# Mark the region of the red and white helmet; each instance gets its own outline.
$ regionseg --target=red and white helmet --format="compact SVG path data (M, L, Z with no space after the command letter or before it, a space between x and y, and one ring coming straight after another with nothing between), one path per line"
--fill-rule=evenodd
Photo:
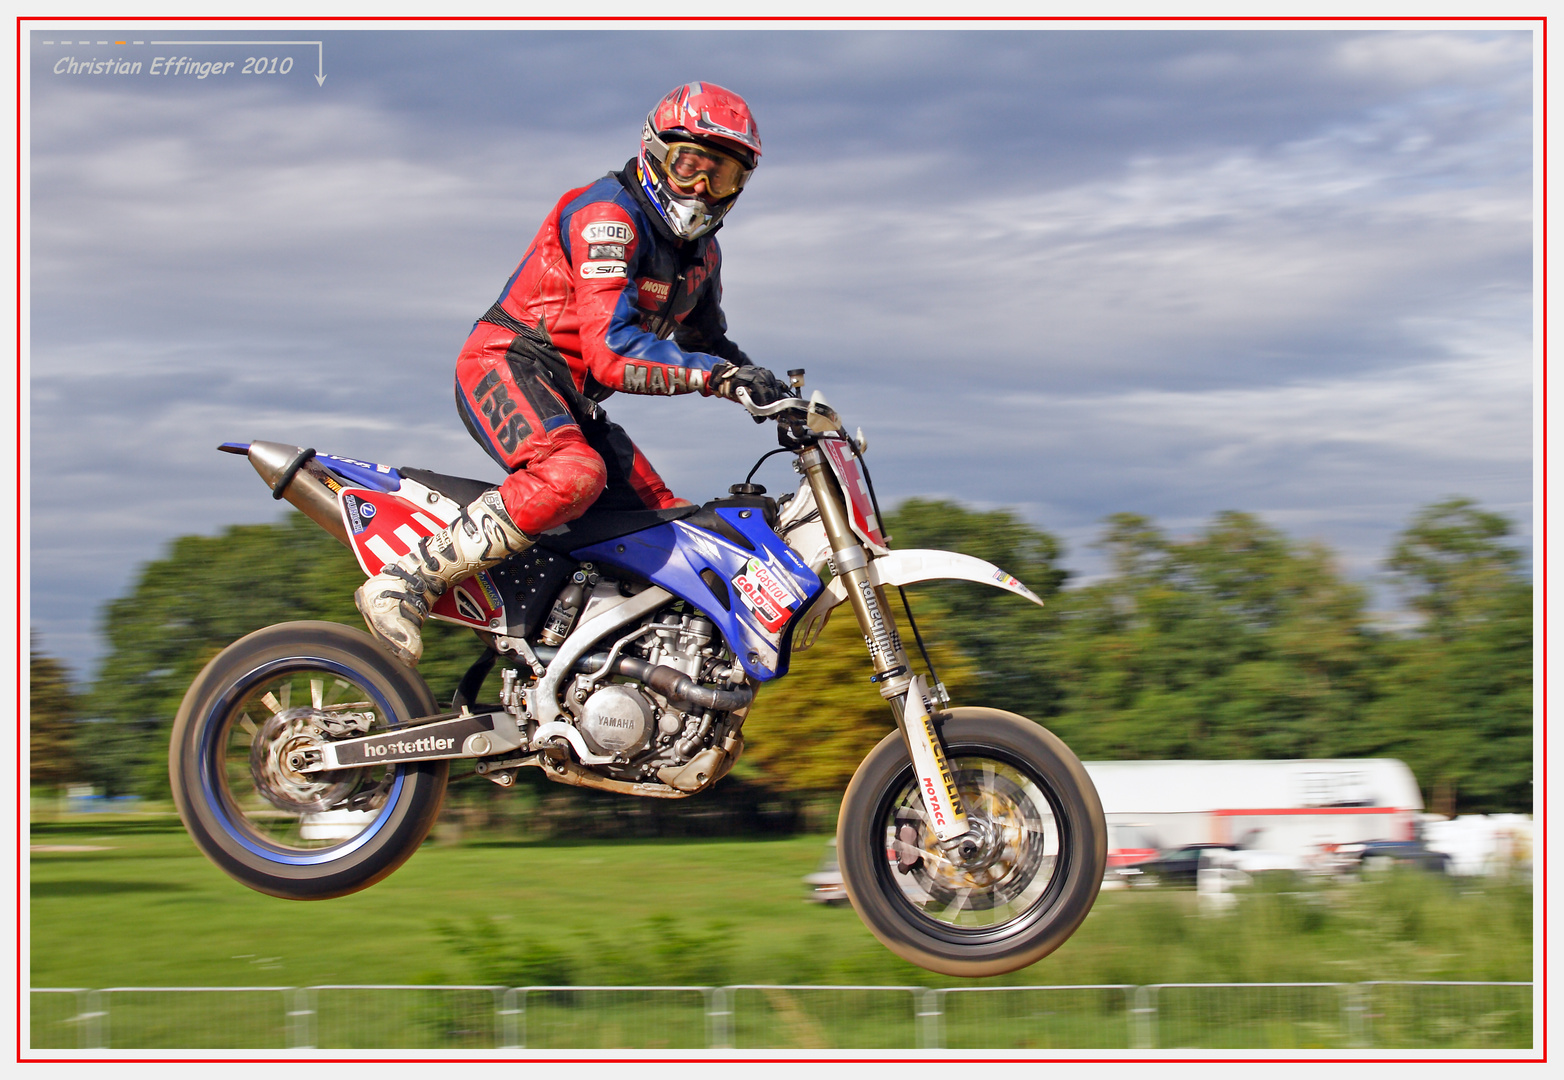
M742 190L762 153L756 124L746 102L738 94L711 83L691 82L671 90L649 114L643 128L639 167L642 188L675 234L684 239L695 239L715 228ZM704 182L704 192L696 193L697 182Z

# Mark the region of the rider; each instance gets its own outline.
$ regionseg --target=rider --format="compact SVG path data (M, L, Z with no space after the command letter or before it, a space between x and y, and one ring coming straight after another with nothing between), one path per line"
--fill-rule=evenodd
M615 392L665 395L694 392L731 398L743 386L757 404L770 404L790 392L787 383L749 360L728 337L720 303L720 251L713 235L756 166L762 150L753 116L741 96L712 83L690 82L669 92L646 117L638 156L589 186L568 191L556 204L493 306L477 321L456 362L456 408L473 437L511 475L467 506L451 525L422 540L409 554L387 565L356 592L355 601L372 632L400 658L416 665L422 651L420 629L432 603L454 583L528 549L541 533L578 517L594 504L607 509L661 509L691 505L671 493L639 449L597 404Z

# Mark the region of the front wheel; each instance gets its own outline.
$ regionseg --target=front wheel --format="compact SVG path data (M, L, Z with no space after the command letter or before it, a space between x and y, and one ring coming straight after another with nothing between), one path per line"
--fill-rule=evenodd
M431 829L442 802L448 771L448 761L380 765L305 774L290 768L291 753L333 739L377 733L436 712L428 687L414 671L398 663L360 630L328 622L295 622L269 627L239 639L212 659L187 691L173 725L170 747L170 777L176 806L190 835L209 858L239 882L266 894L296 900L327 899L363 889L391 873L413 853Z
M1002 974L1034 963L1063 944L1084 919L1095 901L1106 866L1106 825L1096 790L1077 757L1052 733L1024 717L988 708L957 708L936 716L977 847L969 854L942 850L928 821L903 736L893 731L868 754L849 784L839 816L838 849L845 887L860 918L887 948L920 967L945 974L974 977Z

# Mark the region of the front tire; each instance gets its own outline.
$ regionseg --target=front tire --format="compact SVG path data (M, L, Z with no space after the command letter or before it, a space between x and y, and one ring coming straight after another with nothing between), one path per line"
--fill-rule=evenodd
M288 751L332 738L371 734L437 712L430 690L416 672L393 659L362 631L329 622L292 622L265 628L236 641L210 661L187 691L173 725L169 752L171 786L180 816L196 844L219 867L246 886L273 896L298 900L328 899L361 890L390 874L418 848L437 818L447 781L448 761L380 765L325 773L297 773L288 768Z
M902 734L893 731L866 756L848 787L838 819L838 849L845 888L864 923L888 949L922 968L950 975L976 977L1003 974L1034 963L1061 946L1085 918L1095 900L1105 871L1107 828L1095 788L1076 756L1052 733L1024 717L988 708L957 708L935 716L973 830L983 838L982 852L960 865L941 851L928 821Z

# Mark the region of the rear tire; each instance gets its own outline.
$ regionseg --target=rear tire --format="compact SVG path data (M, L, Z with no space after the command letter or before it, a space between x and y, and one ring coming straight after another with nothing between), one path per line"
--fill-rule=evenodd
M397 662L360 630L329 622L292 622L264 628L230 645L209 662L186 693L173 725L169 754L173 798L189 834L209 858L237 881L266 894L294 900L328 899L361 890L390 874L419 847L438 815L447 781L448 761L424 762L305 774L289 771L284 750L331 738L323 726L355 718L364 728L347 737L384 730L437 711L430 691L417 672Z
M935 716L972 825L987 838L981 855L961 866L945 858L927 821L902 733L893 731L863 761L848 787L839 817L838 850L845 887L863 922L888 949L922 968L950 975L976 977L1003 974L1034 963L1061 946L1087 916L1098 893L1106 865L1106 824L1095 788L1076 756L1052 733L1024 717L990 708L957 708Z

